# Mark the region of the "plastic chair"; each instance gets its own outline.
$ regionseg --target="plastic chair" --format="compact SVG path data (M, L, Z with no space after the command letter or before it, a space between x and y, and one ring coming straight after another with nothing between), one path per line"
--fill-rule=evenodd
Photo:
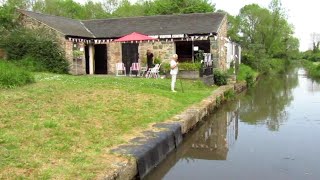
M124 63L116 63L116 76L122 76L126 76L126 69L124 65ZM120 75L119 72L123 74Z
M132 71L136 71L138 73L135 75L139 75L140 73L141 68L140 63L132 63L131 67L130 68L129 76L132 76Z
M155 78L159 78L160 76L159 71L160 73L160 70L161 64L156 64L155 67L149 69L147 73L146 74L146 78L151 78L151 77Z

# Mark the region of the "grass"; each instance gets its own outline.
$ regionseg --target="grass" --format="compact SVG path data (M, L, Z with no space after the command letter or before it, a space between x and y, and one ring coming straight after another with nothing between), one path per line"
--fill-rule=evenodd
M0 89L0 179L90 179L95 178L97 174L103 172L109 167L104 158L108 148L126 141L125 136L133 133L138 129L147 127L150 123L163 121L184 109L188 106L201 100L209 95L215 87L208 87L197 81L183 81L184 93L170 93L170 79L121 78L102 76L77 76L36 73L36 83L14 89ZM177 91L181 90L180 85L177 81Z
M12 88L17 86L21 86L27 84L33 83L34 82L34 78L32 74L29 72L23 69L18 67L13 64L6 61L0 59L0 88Z

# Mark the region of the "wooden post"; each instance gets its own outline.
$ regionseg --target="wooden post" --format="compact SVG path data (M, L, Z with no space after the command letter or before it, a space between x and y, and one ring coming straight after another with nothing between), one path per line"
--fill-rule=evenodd
M192 38L192 62L195 63L194 54L194 40Z
M95 45L91 44L89 46L89 74L92 75L94 74L94 46Z

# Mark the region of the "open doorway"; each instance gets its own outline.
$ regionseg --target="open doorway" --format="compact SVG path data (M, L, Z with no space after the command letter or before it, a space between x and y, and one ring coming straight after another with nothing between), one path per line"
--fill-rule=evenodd
M95 48L94 58L95 60L94 70L95 74L107 74L107 48L106 44L99 44L94 46Z
M192 55L195 58L197 52L199 51L192 52L193 50L193 46L197 46L199 50L201 50L205 53L210 53L210 41L208 40L203 40L199 41L177 41L175 42L176 46L176 53L177 53L179 58L179 62L192 62L193 58Z
M138 56L139 58L138 49L138 43L123 43L122 46L122 61L124 64L126 68L127 74L129 74L130 68L132 63L137 62L138 62Z
M85 65L86 69L85 67L86 73L86 74L90 74L89 70L90 72L89 68L90 69L89 67L90 66L89 63L90 65L89 61L89 47L87 44L85 47Z

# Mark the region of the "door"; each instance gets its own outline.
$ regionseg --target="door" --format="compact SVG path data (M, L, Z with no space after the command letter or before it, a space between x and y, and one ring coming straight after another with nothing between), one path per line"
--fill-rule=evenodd
M95 45L95 53L94 57L95 61L95 74L107 74L107 48L106 44L98 44L100 45Z
M127 74L129 74L130 68L132 63L137 62L138 62L138 56L139 58L138 49L138 44L136 43L123 43L122 46L122 61L124 64L126 68Z

